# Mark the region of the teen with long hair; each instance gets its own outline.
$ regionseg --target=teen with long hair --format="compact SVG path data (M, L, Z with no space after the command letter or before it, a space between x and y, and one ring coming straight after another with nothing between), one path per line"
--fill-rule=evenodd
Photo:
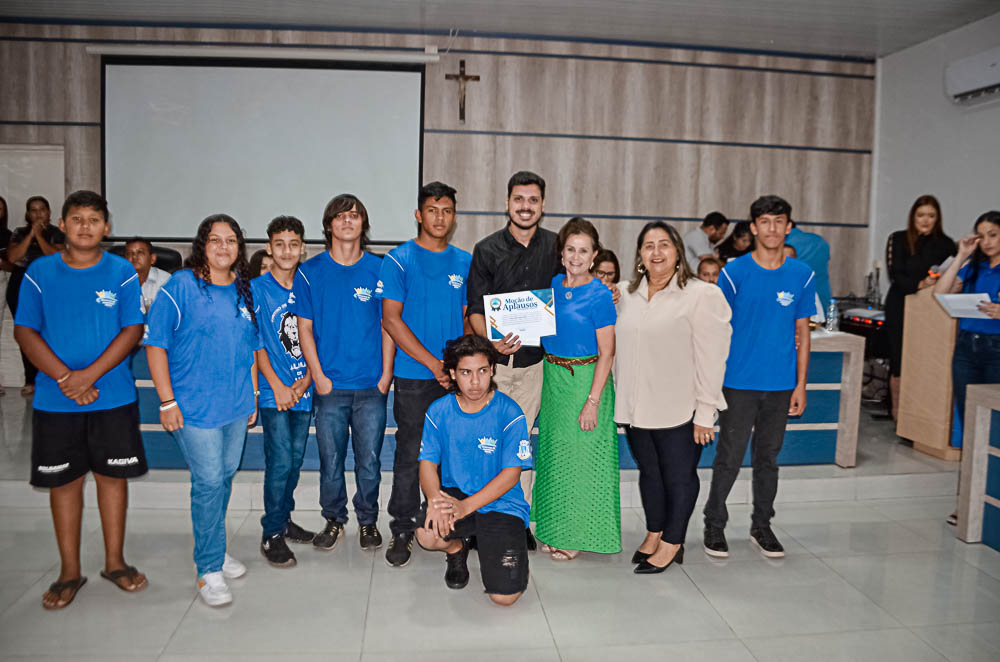
M197 584L201 597L209 606L222 606L233 600L225 580L245 575L246 567L226 553L225 518L233 479L242 455L248 427L256 421L254 351L263 348L250 286L250 275L243 232L235 219L220 213L204 219L192 244L189 268L176 273L161 290L150 311L148 321L147 356L153 381L159 396L161 425L176 439L191 472L191 504Z

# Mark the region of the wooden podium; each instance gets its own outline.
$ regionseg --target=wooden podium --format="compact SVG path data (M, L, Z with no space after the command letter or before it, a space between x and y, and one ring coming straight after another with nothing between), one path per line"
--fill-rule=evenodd
M944 460L957 461L961 456L961 450L951 446L953 397L952 392L952 360L957 330L957 321L949 316L934 298L932 288L928 287L906 297L902 354L900 399L896 432L899 436L912 441L915 450Z

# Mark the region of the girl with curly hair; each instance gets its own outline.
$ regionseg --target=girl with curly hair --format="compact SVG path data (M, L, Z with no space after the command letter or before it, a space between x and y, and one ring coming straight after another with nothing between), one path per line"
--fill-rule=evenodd
M242 456L248 425L255 424L257 382L253 353L262 346L252 294L243 232L235 219L220 213L204 219L192 244L189 268L176 273L161 290L149 313L146 346L150 370L160 401L160 424L176 439L191 472L191 511L195 543L194 560L197 567L197 587L202 598L209 606L222 606L233 600L225 580L245 575L246 567L226 553L225 517L233 479Z

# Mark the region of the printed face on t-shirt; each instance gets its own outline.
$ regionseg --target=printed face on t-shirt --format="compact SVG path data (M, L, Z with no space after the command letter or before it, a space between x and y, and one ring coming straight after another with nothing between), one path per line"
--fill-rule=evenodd
M74 206L69 208L64 218L60 220L59 228L66 234L66 243L71 247L79 249L91 249L97 247L110 230L102 211L91 207Z
M294 358L300 358L302 354L299 342L299 335L297 323L297 317L294 313L286 312L282 317L279 335L279 338L287 353Z

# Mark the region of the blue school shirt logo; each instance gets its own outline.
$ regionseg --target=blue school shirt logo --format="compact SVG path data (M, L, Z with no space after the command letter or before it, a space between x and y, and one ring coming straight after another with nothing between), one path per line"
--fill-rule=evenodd
M777 300L782 306L786 307L792 304L794 300L794 296L791 292L779 291L777 294Z
M531 448L530 441L526 439L520 441L517 453L518 460L526 461L531 458Z
M294 292L289 291L289 294L287 302L290 305L295 303L295 297Z
M362 302L366 302L371 299L372 293L369 288L362 287L354 288L354 298L356 298Z
M117 296L113 291L100 290L96 292L96 302L103 304L106 307L111 308L115 306L117 302Z
M248 310L245 306L241 306L240 308L240 312L243 317L248 321L252 321L251 315L250 314Z
M487 454L493 454L496 448L497 440L489 437L483 437L478 439L479 443L478 446L480 450Z
M452 287L456 289L460 289L464 283L464 278L457 274L451 274L447 277L449 278L449 283Z
M380 280L378 280L376 285L375 294L380 296L383 292L383 282Z

